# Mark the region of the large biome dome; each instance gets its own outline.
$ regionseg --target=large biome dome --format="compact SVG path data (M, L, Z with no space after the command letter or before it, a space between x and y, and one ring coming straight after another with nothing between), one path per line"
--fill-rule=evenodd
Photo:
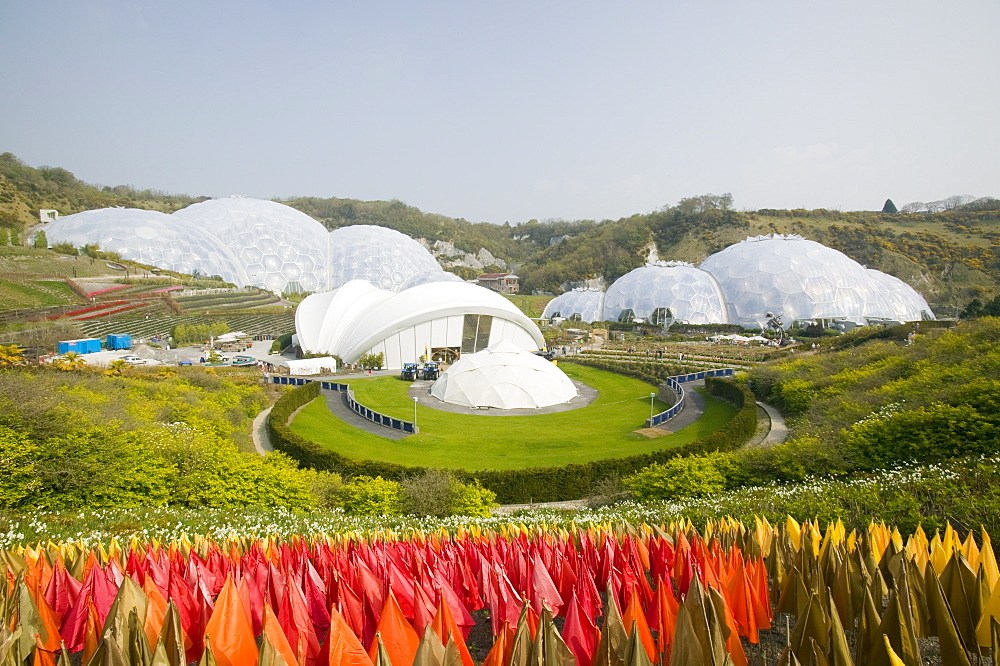
M420 244L405 234L388 228L370 225L353 225L339 228L331 232L331 288L336 288L352 280L363 279L383 289L400 290L409 278L419 274L444 273L435 258ZM442 280L451 279L442 275Z
M633 270L615 281L609 288L604 298L603 319L611 321L630 321L638 319L661 325L673 319L693 324L730 323L722 288L710 274L685 262L657 262Z
M126 208L108 208L81 212L63 217L47 225L45 229L49 243L68 243L74 246L96 245L103 250L116 253L123 258L175 272L208 276L217 275L229 282L242 286L247 285L247 278L239 261L227 247L203 227L161 212Z
M718 280L729 308L730 322L749 328L766 326L768 311L781 316L786 327L796 320L844 319L863 323L869 317L885 317L885 307L875 282L864 267L840 252L800 236L776 234L751 238L728 247L706 259L700 267Z
M473 408L517 409L546 407L567 402L577 396L576 386L555 364L504 341L490 346L484 350L461 358L442 375L431 387L431 394L443 402Z
M549 319L560 317L572 321L579 321L590 323L602 320L603 307L605 292L597 289L583 288L577 288L562 294L549 301L542 314L542 318Z
M298 210L277 202L241 197L230 197L194 204L176 212L172 216L188 221L210 231L241 260L246 272L249 284L277 292L309 292L322 291L328 288L328 246L330 235L322 224Z

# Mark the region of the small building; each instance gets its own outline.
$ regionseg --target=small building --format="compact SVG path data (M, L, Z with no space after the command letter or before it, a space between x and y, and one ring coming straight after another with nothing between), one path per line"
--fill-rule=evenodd
M477 283L480 286L502 294L515 294L519 292L519 277L511 273L489 273L478 276Z

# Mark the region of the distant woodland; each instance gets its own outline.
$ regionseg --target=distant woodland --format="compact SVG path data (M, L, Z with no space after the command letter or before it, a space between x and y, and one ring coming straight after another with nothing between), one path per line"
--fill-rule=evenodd
M940 202L905 204L896 212L845 212L829 210L737 210L730 194L689 197L659 210L615 220L530 220L518 225L478 223L423 211L399 201L363 201L351 199L304 197L281 201L314 217L330 229L355 224L375 224L395 229L412 237L452 242L460 251L475 252L482 248L505 260L521 278L522 290L558 293L581 280L603 276L608 283L644 263L654 248L660 259L698 263L712 253L746 237L770 233L796 233L839 250L867 266L893 274L917 288L941 315L955 314L972 299L989 300L1000 292L1000 201L992 198L951 197ZM123 186L99 188L80 181L69 171L56 167L29 167L11 153L0 154L0 228L26 230L37 222L38 209L52 208L64 215L106 206L126 206L170 212L205 199Z

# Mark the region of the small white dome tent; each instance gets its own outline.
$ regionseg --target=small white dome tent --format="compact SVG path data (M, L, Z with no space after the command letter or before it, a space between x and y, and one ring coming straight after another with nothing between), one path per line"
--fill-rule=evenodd
M443 402L475 408L517 409L546 407L567 402L577 396L576 386L556 365L507 341L500 341L484 350L461 358L442 375L431 387L431 394Z

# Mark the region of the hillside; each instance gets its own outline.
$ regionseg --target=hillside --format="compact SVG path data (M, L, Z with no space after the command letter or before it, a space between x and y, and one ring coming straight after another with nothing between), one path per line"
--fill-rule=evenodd
M423 211L402 202L309 197L291 198L283 202L312 216L331 229L353 224L375 224L395 229L415 238L452 244L456 253L474 254L483 248L522 277L522 291L558 292L583 279L603 277L608 283L644 263L654 247L659 258L699 262L712 253L749 236L771 233L797 233L835 248L866 265L900 277L921 291L935 310L946 316L954 315L973 298L988 299L1000 291L1000 210L993 200L982 200L939 212L900 213L844 212L822 209L734 211L730 195L689 197L661 210L614 220L594 221L530 220L520 225L478 223ZM0 156L0 244L7 243L7 228L21 231L35 222L39 208L56 208L62 215L105 206L129 206L170 212L203 199L120 186L99 189L80 181L63 168L30 168L8 152ZM439 249L437 258L443 263L464 258Z

